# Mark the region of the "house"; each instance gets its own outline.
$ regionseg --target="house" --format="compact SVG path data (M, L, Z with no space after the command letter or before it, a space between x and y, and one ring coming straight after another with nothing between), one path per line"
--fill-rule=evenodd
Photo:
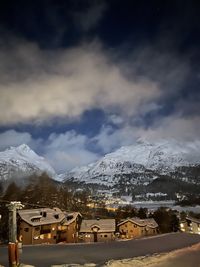
M135 217L133 218L129 218L120 222L117 226L121 238L135 238L143 236L154 235L158 233L158 225L156 222L153 218L144 219L140 219L140 218Z
M58 228L65 220L65 215L60 209L56 208L52 209L48 208L41 208L39 209L35 209L19 210L18 213L18 238L20 242L21 240L23 244L30 244L53 243L57 243L58 239L58 236L57 232Z
M93 219L91 220L84 220L82 221L79 233L79 239L83 241L84 242L104 242L113 241L115 237L114 233L115 233L116 226L115 223L115 219Z
M78 212L73 212L71 213L65 213L65 219L62 224L58 226L57 237L58 235L58 242L61 242L74 243L78 242L78 233L80 229L80 226L82 218L81 214Z
M180 222L180 230L183 232L198 234L200 234L200 219L198 219L191 217L187 216L185 220Z

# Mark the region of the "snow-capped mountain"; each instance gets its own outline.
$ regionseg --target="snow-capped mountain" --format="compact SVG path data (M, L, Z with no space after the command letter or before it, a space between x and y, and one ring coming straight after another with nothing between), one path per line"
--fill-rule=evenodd
M10 179L23 178L28 176L34 173L39 174L43 173L41 172L46 172L50 177L55 178L57 175L54 170L46 160L42 157L38 155L26 145L24 144L21 145L17 147L11 147L8 149L2 152L0 152L0 180L8 181Z
M80 168L76 168L62 176L63 180L68 180L72 179L76 181L82 181L88 183L97 183L109 185L113 185L119 182L119 177L132 174L132 183L147 183L153 180L151 179L157 178L156 174L167 174L174 171L180 167L195 166L200 164L200 141L192 142L188 142L184 143L173 140L168 141L164 140L157 141L159 142L152 143L145 141L139 141L134 145L122 147L114 152L106 155L96 162Z

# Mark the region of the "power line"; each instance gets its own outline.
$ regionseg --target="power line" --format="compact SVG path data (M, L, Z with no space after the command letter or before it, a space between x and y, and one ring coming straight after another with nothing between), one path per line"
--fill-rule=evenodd
M53 209L53 208L48 206L36 204L31 203L23 202L20 201L22 205L26 206L30 206L34 207L43 208ZM9 200L1 200L0 198L0 204L1 202L4 203L11 203L12 201L13 200L7 201ZM73 212L65 210L64 211L64 212L73 213ZM63 212L59 213L56 214L63 214ZM81 213L84 214L86 213Z

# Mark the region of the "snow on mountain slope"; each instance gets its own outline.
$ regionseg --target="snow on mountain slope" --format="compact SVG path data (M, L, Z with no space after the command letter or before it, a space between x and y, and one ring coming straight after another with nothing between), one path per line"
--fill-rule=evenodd
M83 181L89 183L101 183L109 185L115 184L116 175L124 174L143 173L147 170L151 170L161 174L168 173L175 170L176 167L187 166L192 166L200 164L200 141L183 143L172 140L161 140L155 143L151 143L144 141L139 141L134 145L122 147L114 152L106 155L96 162L83 167L73 169L72 171L61 176L65 180L72 178L78 181Z
M6 180L16 178L22 178L26 176L30 175L34 173L41 174L42 172L46 172L49 176L53 177L57 176L54 170L50 165L44 158L37 155L34 151L30 149L27 145L24 144L17 147L11 147L8 149L2 152L0 152L0 180Z

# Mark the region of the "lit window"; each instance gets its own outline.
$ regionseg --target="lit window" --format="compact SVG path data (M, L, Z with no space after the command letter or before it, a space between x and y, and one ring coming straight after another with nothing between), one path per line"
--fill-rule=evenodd
M51 239L51 235L50 232L47 236L48 239Z

